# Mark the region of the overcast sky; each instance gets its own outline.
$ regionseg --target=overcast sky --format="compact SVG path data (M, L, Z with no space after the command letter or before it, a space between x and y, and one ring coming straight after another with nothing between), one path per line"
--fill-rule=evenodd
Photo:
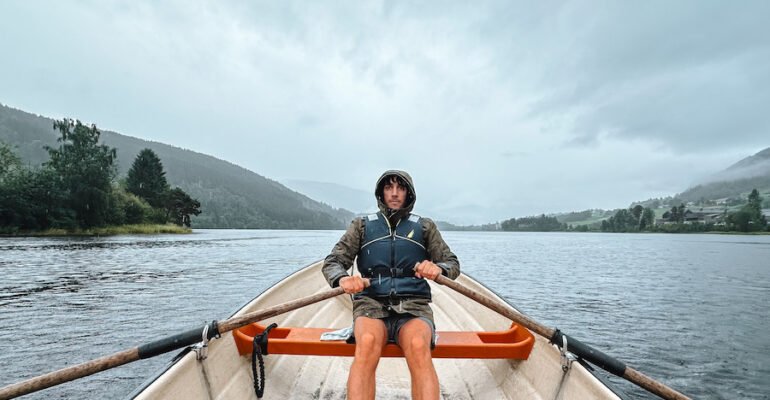
M633 201L674 194L770 144L770 1L508 2L403 2L363 1L338 2L168 1L164 2L104 1L20 1L0 0L0 103L53 118L71 117L98 124L100 128L203 152L237 164L275 180L298 179L331 182L368 191L383 169L404 168L414 177L418 194L417 212L458 223L480 223L533 214L628 206Z

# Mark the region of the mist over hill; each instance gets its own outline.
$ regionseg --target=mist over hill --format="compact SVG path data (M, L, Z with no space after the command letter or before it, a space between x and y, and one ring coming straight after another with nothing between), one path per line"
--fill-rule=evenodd
M353 216L352 212L334 208L289 189L277 182L229 162L207 155L161 143L148 141L108 131L102 131L101 142L117 149L117 167L119 176L123 178L139 152L146 147L152 149L162 161L169 185L179 187L201 202L202 215L193 218L193 227L203 228L280 229L343 229ZM53 130L53 119L24 112L0 104L0 140L10 144L26 165L38 166L49 159L44 146L57 146L58 133Z
M285 179L280 182L290 188L331 206L341 208L359 214L369 213L377 211L377 206L373 191L369 192L333 183L294 179Z
M732 204L745 202L748 195L753 189L757 189L766 200L770 195L770 148L766 148L733 164L727 168L714 174L703 182L680 193L663 198L652 198L631 203L629 208L639 205L656 209L672 207L682 202L700 204L721 204L724 209L725 199L733 199ZM554 217L561 223L567 224L596 226L603 221L611 217L623 207L613 210L596 209L541 215L545 217ZM482 229L482 227L461 227L449 226L449 229L462 229L475 228Z
M371 192L352 188L339 184L306 180L285 179L280 182L288 187L331 206L353 211L357 215L373 213L378 211L377 203L373 193L373 187ZM429 208L423 207L419 195L413 213L423 216L428 217L450 229L460 229L462 225L463 216L469 216L483 207L476 204L472 204L459 207L445 207Z
M686 190L675 196L685 201L713 200L743 196L755 188L762 192L770 192L770 147L739 161L722 171L718 172L702 183Z

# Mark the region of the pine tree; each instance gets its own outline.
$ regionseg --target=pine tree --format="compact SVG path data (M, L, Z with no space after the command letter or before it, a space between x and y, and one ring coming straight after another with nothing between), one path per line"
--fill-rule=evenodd
M762 202L763 200L758 191L755 187L748 197L748 201L746 206L743 208L749 213L752 224L754 224L756 230L760 230L764 229L767 224L767 220L762 213Z
M751 209L761 213L761 209L762 199L757 189L755 188L754 188L748 197L747 207Z
M654 227L655 219L655 215L654 211L650 208L644 208L640 220L640 230L649 230Z
M767 221L761 211L762 198L757 190L754 188L748 197L748 202L739 210L728 215L727 221L731 228L732 229L740 231L753 231L764 230L767 225Z
M152 150L145 148L137 156L128 172L128 176L126 181L127 191L136 195L141 198L146 200L151 206L156 208L164 206L164 200L169 190L169 186L167 182L161 161Z

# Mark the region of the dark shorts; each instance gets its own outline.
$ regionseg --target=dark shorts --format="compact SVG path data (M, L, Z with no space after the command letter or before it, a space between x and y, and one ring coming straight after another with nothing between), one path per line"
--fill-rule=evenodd
M427 318L414 316L414 315L406 313L401 314L397 313L392 313L387 317L379 319L384 322L387 334L387 339L388 343L393 343L398 344L398 336L401 328L409 321L416 318L425 321L431 329L431 349L435 348L435 327L432 321ZM349 340L348 338L348 343L355 343L355 338L353 334Z

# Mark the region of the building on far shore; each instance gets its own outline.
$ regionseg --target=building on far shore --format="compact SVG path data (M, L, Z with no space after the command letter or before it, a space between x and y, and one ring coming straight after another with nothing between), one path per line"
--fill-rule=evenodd
M723 207L702 207L697 211L693 211L689 209L685 210L683 221L686 224L698 223L720 225L725 224L725 220L727 213L727 209ZM671 211L666 211L661 217L655 221L656 225L674 224L678 222L674 219Z

